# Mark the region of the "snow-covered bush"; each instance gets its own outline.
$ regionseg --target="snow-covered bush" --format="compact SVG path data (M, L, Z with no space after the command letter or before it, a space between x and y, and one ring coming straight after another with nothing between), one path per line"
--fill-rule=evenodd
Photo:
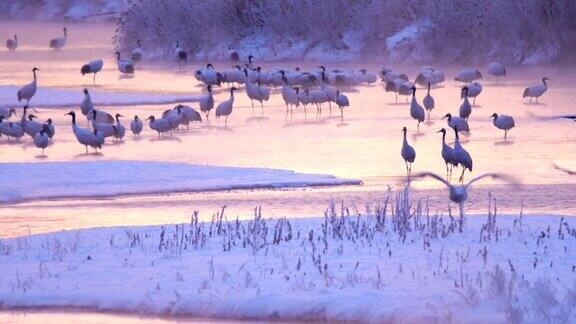
M329 1L311 0L288 1L230 0L177 0L167 1L142 0L130 2L128 10L120 18L116 39L119 49L131 50L136 39L144 39L150 57L161 57L169 54L177 39L198 59L227 59L231 49L237 50L243 58L251 54L262 60L300 59L333 61L372 58L418 61L483 62L497 59L511 64L534 64L574 59L573 49L576 43L576 2L568 0L550 2L545 0L520 1L426 0L413 1L387 0L333 0Z
M84 21L89 20L104 20L113 18L121 12L125 11L129 0L2 0L0 3L0 18L23 19L58 20Z

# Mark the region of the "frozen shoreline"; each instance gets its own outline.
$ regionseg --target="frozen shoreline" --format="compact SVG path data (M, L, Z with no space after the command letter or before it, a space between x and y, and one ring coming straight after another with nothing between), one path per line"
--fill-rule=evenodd
M103 108L113 106L127 106L138 105L167 104L189 102L197 101L198 97L194 96L174 95L147 93L119 92L91 90L90 93L92 100L97 108ZM36 93L29 104L33 107L50 108L79 107L84 95L81 90L69 90L47 87L39 87ZM23 106L25 102L19 103L16 98L16 94L22 85L0 85L0 107L19 108Z
M54 162L0 163L0 168L7 174L18 174L18 177L5 177L0 191L0 203L13 203L27 200L69 198L93 198L112 197L122 195L154 194L165 193L246 189L344 185L354 185L361 184L361 180L347 179L340 179L330 175L296 173L288 170L260 168L211 166L168 162L106 160L108 161Z
M569 298L576 292L573 255L576 244L576 220L552 215L520 215L467 217L460 233L458 218L451 219L422 214L404 198L399 196L377 207L372 206L370 214L355 215L329 207L326 218L280 219L265 219L256 211L254 220L238 222L226 217L226 212L214 215L212 222L199 222L195 213L189 223L149 226L96 228L27 236L2 240L0 246L0 306L5 309L16 307L73 307L156 315L214 318L278 320L381 321L410 322L428 320L466 322L475 321L504 322L511 318L525 322L546 319L557 321L574 316L576 309Z

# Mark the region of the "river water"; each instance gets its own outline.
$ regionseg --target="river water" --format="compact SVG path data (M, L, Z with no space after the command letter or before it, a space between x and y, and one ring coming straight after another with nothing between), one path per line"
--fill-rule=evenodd
M266 217L321 215L330 198L360 205L375 203L385 196L387 187L400 188L405 169L400 154L402 125L409 128L409 140L418 152L413 171L433 171L443 175L444 165L440 155L441 136L435 132L447 125L440 117L447 112L457 113L460 102L458 84L452 79L459 67L441 66L449 81L431 91L437 103L431 121L423 125L418 133L403 98L396 104L393 94L385 92L381 83L347 92L351 105L345 113L345 123L341 125L338 118L327 118L320 123L305 123L302 111L296 114L294 123L287 125L284 117L285 111L279 88L265 105L266 120L253 121L249 100L242 89L237 96L234 111L229 120L230 131L216 127L194 126L192 131L180 133L165 140L158 140L157 135L147 128L140 138L126 137L123 143L105 145L100 156L86 155L73 136L68 116L62 116L71 108L38 108L37 114L43 120L50 117L55 121L57 132L53 145L47 149L48 158L39 158L39 152L27 139L13 145L0 138L0 154L3 162L33 162L120 159L172 161L233 166L252 166L291 169L300 172L325 173L340 177L362 179L363 186L274 190L253 190L118 197L107 199L65 199L7 204L0 207L0 223L4 236L97 226L154 224L187 221L195 209L206 219L225 205L228 217L250 218L254 207L261 205ZM462 140L474 159L474 175L494 171L507 173L522 179L523 189L513 191L488 180L475 187L467 208L470 213L486 211L489 191L493 193L503 212L545 213L576 214L574 178L552 169L553 161L568 167L575 167L576 151L574 144L576 124L563 119L541 120L533 116L553 116L574 112L576 69L572 67L509 67L507 79L498 84L485 72L484 92L479 96L470 121L472 134ZM116 68L111 41L115 26L103 24L68 24L69 40L64 50L57 52L47 49L47 40L60 34L61 24L0 22L0 29L6 37L18 31L21 45L17 52L0 51L0 85L25 84L31 80L30 68L39 67L39 86L78 90L84 87L100 91L137 92L190 95L199 94L201 89L193 76L193 70L207 62L191 62L179 70L175 63L145 62L137 70L135 78L120 78ZM415 183L417 197L428 197L433 211L446 212L448 204L441 184L429 181ZM540 105L529 105L521 96L524 87L538 82L544 75L552 78L550 89L542 98ZM126 116L159 114L174 105L133 105L101 108L113 113L119 112ZM495 129L489 117L493 112L513 115L517 123L507 142L503 142L503 133ZM93 87L91 76L83 76L78 72L83 63L96 58L105 59L104 69L97 77L97 85ZM383 63L326 64L330 67L358 68L363 66L376 73ZM264 69L278 66L314 68L313 64L285 63L261 63ZM421 67L403 64L393 68L414 76ZM219 102L229 97L225 87L216 91L215 101ZM213 62L216 68L229 68L227 63ZM213 125L223 125L223 120L212 120ZM421 90L417 94L420 101L425 92Z

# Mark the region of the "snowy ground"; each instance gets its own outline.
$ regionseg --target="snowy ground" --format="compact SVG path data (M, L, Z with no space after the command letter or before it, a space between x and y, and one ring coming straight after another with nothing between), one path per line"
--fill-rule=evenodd
M425 204L411 202L407 194L399 193L358 213L355 207L340 209L331 204L323 218L299 219L264 219L257 209L253 221L240 222L227 218L225 210L213 216L212 222L200 223L196 212L189 223L158 226L98 228L28 236L0 241L0 306L7 307L64 306L148 314L165 314L228 318L385 321L404 322L568 322L576 317L576 225L574 220L552 216L496 216L494 207L488 214L461 219L425 214Z
M328 175L298 173L288 170L261 168L229 167L166 162L136 161L117 161L100 161L31 163L0 163L0 168L3 174L18 175L11 177L4 177L0 189L0 203L15 202L34 199L85 197L108 197L120 195L197 191L263 188L274 188L355 184L360 184L360 180L341 179Z
M144 105L149 104L166 104L195 101L197 100L197 96L189 96L145 93L110 92L91 90L90 93L92 100L97 107L116 106ZM31 106L44 108L53 107L79 107L84 95L81 90L71 90L43 87L39 87L34 97L30 102ZM16 94L21 86L13 85L0 85L0 107L21 107L23 103L18 103Z

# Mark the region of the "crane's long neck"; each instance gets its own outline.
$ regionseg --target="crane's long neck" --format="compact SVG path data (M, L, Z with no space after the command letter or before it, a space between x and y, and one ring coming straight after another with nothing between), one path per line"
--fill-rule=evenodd
M37 78L36 71L36 70L33 70L33 78L35 82Z
M445 143L446 132L441 132L443 133L442 136L442 141L444 145Z
M547 87L547 83L545 77L543 80L542 78L543 85Z
M430 92L430 82L428 82L427 89L427 93L429 96Z
M72 119L72 125L75 126L76 126L76 116L75 115L71 115Z

